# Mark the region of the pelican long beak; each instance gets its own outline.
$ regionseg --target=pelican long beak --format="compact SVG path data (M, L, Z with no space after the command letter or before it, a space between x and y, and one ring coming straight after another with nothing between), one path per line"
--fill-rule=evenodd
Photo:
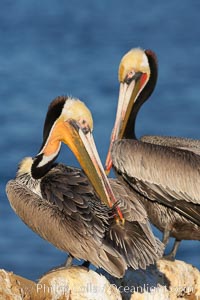
M132 80L128 85L126 82L122 82L121 81L120 86L117 111L115 123L113 129L111 136L110 144L106 160L105 167L106 174L108 175L112 167L112 163L111 152L114 141L118 140L123 138L124 134L133 106L137 99L141 89L141 80Z
M101 200L104 203L111 208L115 204L116 206L116 200L109 183L102 165L97 151L91 131L84 133L84 132L76 121L72 120L64 121L58 119L55 124L51 132L47 142L42 151L46 157L48 155L51 157L53 153L57 153L60 147L60 143L63 142L69 147L76 157L80 164L82 168L88 177L93 186ZM118 215L122 220L123 217L119 208L117 208Z

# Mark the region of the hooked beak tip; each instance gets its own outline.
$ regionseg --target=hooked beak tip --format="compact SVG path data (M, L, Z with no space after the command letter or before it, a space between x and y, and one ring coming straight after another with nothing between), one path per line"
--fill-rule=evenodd
M110 172L110 171L105 165L105 172L106 176L108 176Z
M112 166L112 160L110 157L106 160L105 167L105 172L107 176L108 176L111 170Z

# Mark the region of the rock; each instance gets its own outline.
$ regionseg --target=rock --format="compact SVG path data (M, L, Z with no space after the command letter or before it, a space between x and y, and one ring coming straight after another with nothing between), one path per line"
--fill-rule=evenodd
M163 300L188 299L195 300L200 299L200 272L193 266L182 261L171 261L160 259L155 266L151 266L146 270L128 270L123 279L116 279L104 273L105 276L94 271L79 266L75 266L68 268L60 268L43 275L37 283L26 279L4 270L0 270L0 299L13 300L77 300L81 299L86 300L130 300L141 300L146 299L151 300Z
M41 278L37 284L38 294L41 295L45 295L50 298L44 298L47 299L60 299L67 299L70 295L70 300L77 300L81 299L86 300L120 300L122 299L119 291L109 283L107 279L103 276L96 273L95 271L89 270L83 267L78 267L74 266L67 269L65 268L61 268L46 274Z
M124 300L141 300L146 299L151 300L158 300L193 299L195 300L200 299L200 272L193 266L182 261L174 260L176 261L170 261L162 259L157 262L157 264L148 268L145 271L141 270L132 271L130 270L127 271L123 279L117 279L109 278L109 281L116 285L120 290Z
M8 272L2 269L1 271L0 269L0 299L5 300L3 299L10 300L32 300L31 295L31 290L34 290L36 283L32 281L26 279L22 277L16 275L11 272Z
M159 269L161 273L165 274L165 275L169 282L168 288L169 292L169 299L200 299L200 273L196 268L189 264L186 264L185 262L177 260L173 262L171 261L166 260L162 259L164 260L159 260L157 263L158 269Z
M86 300L120 300L122 299L119 291L115 287L111 285L105 277L96 273L95 271L89 270L83 267L75 267L57 269L46 274L41 278L38 283L31 281L4 270L0 270L0 299L13 300L77 300L81 299Z

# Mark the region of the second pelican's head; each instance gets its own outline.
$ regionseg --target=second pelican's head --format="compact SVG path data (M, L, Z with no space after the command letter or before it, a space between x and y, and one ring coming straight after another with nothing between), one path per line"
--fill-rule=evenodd
M112 207L116 201L109 184L102 165L92 136L93 124L92 116L88 108L80 100L68 97L57 97L50 105L46 117L43 133L43 142L39 152L34 159L31 171L32 177L36 179L40 178L46 174L59 153L62 142L66 144L73 152L93 186L101 200L109 206Z
M134 126L135 119L138 111L143 102L148 98L153 90L156 83L157 77L157 66L156 57L154 53L150 50L143 50L139 48L136 48L131 50L123 56L119 66L119 70L118 74L120 86L117 111L116 118L111 137L110 147L108 153L106 163L106 169L108 173L112 166L111 153L111 149L114 141L118 139L126 138L130 138L133 134L134 128L130 128L130 124ZM152 77L152 68L154 73Z

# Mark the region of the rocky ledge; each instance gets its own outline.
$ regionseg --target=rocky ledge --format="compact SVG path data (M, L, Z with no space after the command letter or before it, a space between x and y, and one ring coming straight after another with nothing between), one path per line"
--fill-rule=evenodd
M50 272L41 277L39 281L35 282L19 276L5 270L0 270L0 299L4 300L80 300L78 299L99 300L141 299L156 300L193 299L195 300L200 299L200 272L193 266L182 261L177 260L173 262L168 260L160 259L155 266L151 266L145 271L140 270L136 271L127 270L124 279L115 279L104 273L103 275L91 270L81 267L60 268Z

